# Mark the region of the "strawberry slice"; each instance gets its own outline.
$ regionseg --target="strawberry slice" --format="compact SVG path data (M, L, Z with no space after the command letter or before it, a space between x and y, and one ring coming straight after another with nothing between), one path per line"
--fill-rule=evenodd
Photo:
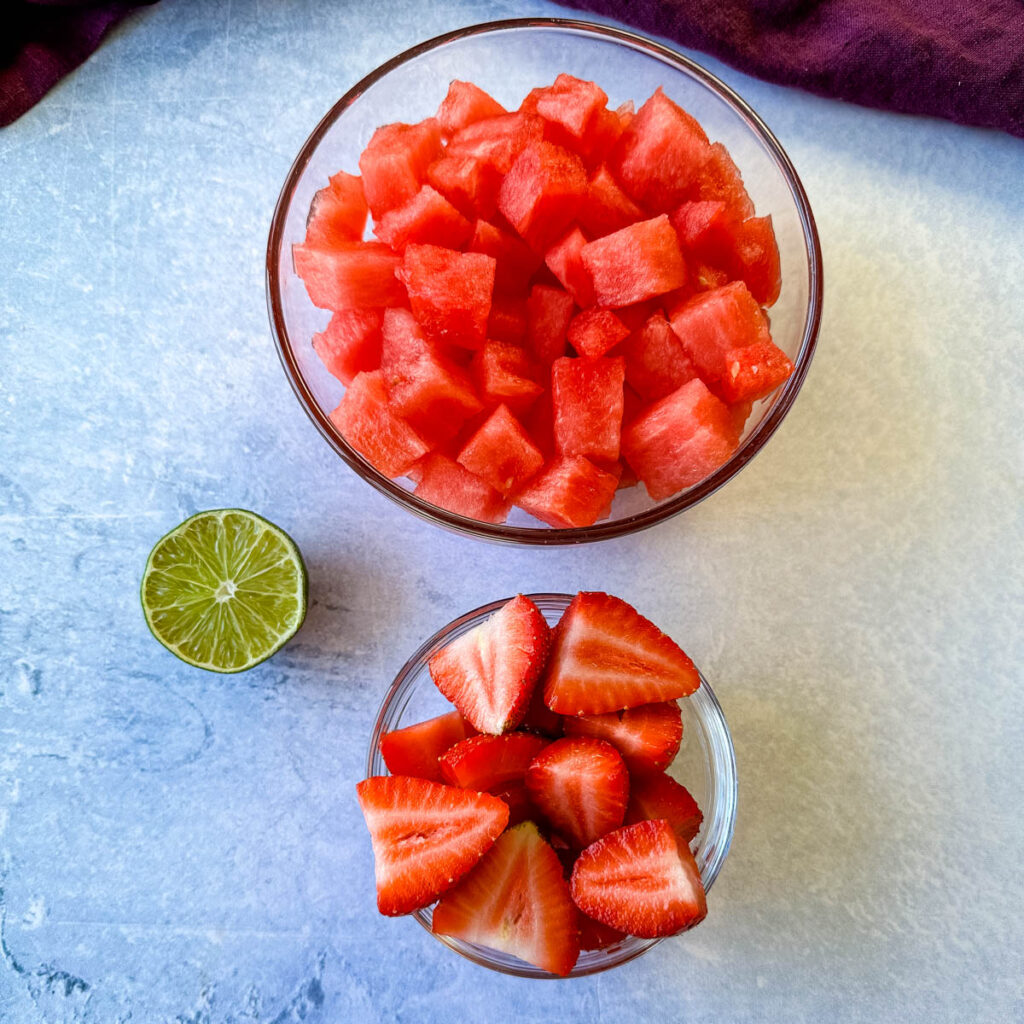
M525 782L531 800L552 826L580 849L621 825L628 804L629 778L625 764L615 748L603 740L586 737L562 738L546 747L534 760L526 771Z
M457 710L401 729L385 733L380 739L380 750L390 775L412 776L439 782L445 782L438 759L447 749L477 732Z
M676 701L666 701L598 715L584 715L565 718L565 735L590 736L605 740L615 746L622 756L632 776L661 771L671 763L680 747L683 731L681 711Z
M565 715L600 714L686 696L696 690L700 682L699 674L690 659L677 644L623 600L607 594L582 592L577 594L563 615L556 630L544 682L545 701L550 709Z
M625 934L579 912L578 917L578 929L580 946L581 950L595 950L602 949L615 944L625 938Z
M574 866L571 882L572 899L584 913L606 925L635 936L650 938L671 935L696 925L705 917L707 910L704 889L695 861L688 847L678 842L668 820L656 820L625 826L607 835L583 851Z
M394 916L409 913L433 902L472 868L494 843L508 821L509 807L495 796L444 786L427 780L403 776L380 776L362 780L356 787L358 800L371 836L374 857L378 908L382 914Z
M527 712L520 724L520 728L545 736L557 739L563 735L565 721L562 716L550 710L544 702L543 686L536 685Z
M537 817L537 813L530 800L524 783L520 780L494 789L493 794L503 800L509 806L509 820L507 828L511 828L527 820L531 820Z
M579 955L576 915L558 857L541 836L533 822L524 822L503 834L479 863L433 910L433 932L506 952L553 974L567 976Z
M457 639L432 657L429 663L430 674L441 692L455 705L477 730L484 733L498 734L512 730L524 716L547 653L550 630L543 616L532 601L520 594L481 624Z
M459 787L481 791L494 789L517 781L521 782L531 762L549 742L546 738L526 733L515 732L502 735L477 735L457 743L444 753L440 760L440 768L446 782Z
M624 821L627 825L646 820L666 819L682 843L687 844L696 837L702 824L703 816L701 810L688 790L669 775L660 772L634 778L631 783L630 799Z

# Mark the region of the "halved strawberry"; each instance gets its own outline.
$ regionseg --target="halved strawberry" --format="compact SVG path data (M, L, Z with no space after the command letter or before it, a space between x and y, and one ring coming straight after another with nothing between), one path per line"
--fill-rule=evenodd
M625 938L625 934L618 930L610 927L578 911L578 929L580 946L581 950L595 950L602 949L615 944Z
M431 781L403 776L381 776L365 779L356 785L358 800L371 836L374 857L378 909L385 915L403 915L430 904L474 866L500 835L509 819L508 804L491 795L440 785Z
M553 738L558 738L562 736L564 731L564 720L562 716L550 710L544 702L543 686L536 685L526 714L520 723L520 728L534 733Z
M440 769L446 782L464 788L481 791L494 789L522 780L529 765L549 742L546 738L526 733L515 732L502 735L477 735L455 744L440 757Z
M678 842L668 821L656 820L626 826L606 835L581 853L573 869L571 888L573 900L584 913L609 926L632 935L649 938L671 935L696 925L705 917L707 910L704 889L694 858L686 845Z
M624 821L627 825L646 820L666 819L682 842L688 844L699 832L703 818L701 810L687 789L666 773L658 773L632 778L631 783L630 799Z
M430 659L429 671L438 688L480 732L499 734L514 729L526 712L534 686L544 663L548 647L550 629L534 603L520 594L483 623L454 641Z
M603 740L584 737L558 739L541 751L526 771L525 784L531 800L549 823L580 849L621 825L628 804L629 776L624 762L615 748Z
M508 953L551 973L564 976L569 974L579 954L576 914L558 857L541 836L533 822L524 822L503 834L488 854L434 909L432 928L435 933L454 937Z
M699 675L691 660L678 645L626 602L609 594L581 592L577 594L563 615L554 638L544 680L545 700L549 708L563 715L599 714L687 696L700 686Z
M423 778L441 783L445 781L438 758L451 747L470 736L475 735L476 731L457 710L419 723L386 733L381 737L380 744L381 753L390 774Z
M585 715L566 718L564 729L566 735L597 737L611 743L619 751L632 775L661 771L671 763L679 749L683 732L680 708L675 701L666 701L598 715Z

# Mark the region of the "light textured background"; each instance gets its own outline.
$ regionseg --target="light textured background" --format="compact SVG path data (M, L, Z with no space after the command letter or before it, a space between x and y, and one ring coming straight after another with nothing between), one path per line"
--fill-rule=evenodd
M164 3L131 19L91 61L0 137L0 1012L4 1024L149 1022L522 1021L1018 1021L1024 1018L1022 898L1022 365L1024 342L1024 145L1006 136L857 109L764 84L707 61L755 105L795 160L816 211L826 257L826 311L819 350L798 403L767 449L732 484L686 516L629 539L576 550L509 550L447 535L402 513L345 470L298 408L279 367L265 319L262 260L270 212L293 155L322 112L359 76L415 41L463 24L557 7L493 2L207 3ZM735 735L741 785L736 841L701 928L608 975L560 985L506 979L460 961L409 921L380 919L373 910L370 850L353 795L372 717L386 683L416 643L459 612L510 592L584 587L620 593L680 639L715 685ZM148 549L161 533L198 508L252 506L291 531L309 561L312 605L301 635L269 663L241 677L219 678L181 665L148 636L135 593Z

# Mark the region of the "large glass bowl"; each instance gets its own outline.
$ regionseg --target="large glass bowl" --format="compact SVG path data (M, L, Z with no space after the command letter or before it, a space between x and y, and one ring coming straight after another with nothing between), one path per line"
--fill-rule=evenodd
M787 155L761 119L737 94L695 62L654 41L617 28L574 20L538 18L496 22L464 28L429 40L391 59L354 86L333 106L303 145L286 179L272 221L267 254L267 291L271 324L285 371L302 406L331 447L368 483L412 513L446 528L498 541L533 544L577 543L619 536L654 525L695 505L733 477L766 443L791 406L807 373L819 328L822 294L822 263L816 229L806 194ZM587 528L555 529L514 508L506 524L492 525L451 513L412 495L410 482L391 480L381 474L347 443L328 418L343 394L343 385L325 369L311 347L311 337L326 326L331 313L314 307L292 265L292 246L303 240L312 197L338 169L358 172L358 157L378 125L399 121L412 122L434 114L452 79L472 80L513 110L531 87L552 82L560 71L595 81L608 93L611 108L631 98L639 105L658 87L698 118L712 140L724 142L739 167L759 215L771 214L781 255L782 292L771 312L773 339L795 363L795 372L776 392L756 404L734 456L705 480L660 503L652 502L641 485L617 492L610 517Z
M721 707L703 675L698 690L680 701L683 723L683 739L680 751L668 771L692 793L704 815L701 829L691 846L706 890L710 890L728 854L735 822L737 794L736 766L732 741ZM414 653L399 672L383 700L370 738L366 767L367 778L388 774L379 749L382 734L453 710L434 684L428 672L428 660L438 651L482 622L506 603L508 598L472 610L442 628ZM530 978L553 978L551 974L507 954L451 937L437 934L436 938L470 961L503 973ZM604 971L638 957L663 940L628 937L618 943L597 951L583 951L569 977L577 977ZM571 601L571 594L530 594L547 621L554 626ZM431 935L432 908L416 911L413 916ZM713 902L708 913L715 913Z

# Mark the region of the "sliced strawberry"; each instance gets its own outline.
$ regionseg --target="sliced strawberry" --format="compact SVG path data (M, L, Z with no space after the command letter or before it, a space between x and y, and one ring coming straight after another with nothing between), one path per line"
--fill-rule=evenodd
M476 731L457 710L401 729L385 733L380 739L380 750L390 775L412 776L439 782L445 782L438 758L451 747L470 736L475 735Z
M610 927L580 912L578 916L578 929L580 946L581 950L594 950L603 949L615 944L625 938L625 934L618 930Z
M527 712L520 724L520 728L545 736L557 739L563 735L565 721L562 716L550 710L544 702L543 686L537 685L534 690Z
M522 780L529 765L548 743L546 738L527 733L514 732L501 735L477 735L457 743L445 752L439 763L445 782L463 788L481 791L494 789Z
M362 780L355 789L371 838L374 856L378 910L385 915L402 915L432 903L474 866L500 835L508 821L509 809L505 802L491 795L440 785L431 781L403 776L381 776Z
M430 659L429 671L438 688L480 732L498 734L512 730L524 716L547 653L550 629L535 604L520 594L483 623L454 641Z
M551 973L566 977L575 963L579 952L575 912L558 857L541 836L533 822L524 822L505 833L471 873L439 902L433 913L432 931L508 953Z
M662 771L671 763L679 749L683 732L680 708L675 701L666 701L598 715L582 715L565 719L565 735L596 737L608 741L619 751L632 775Z
M629 778L625 764L616 749L603 740L584 737L558 739L539 754L526 771L525 782L531 800L549 823L580 849L621 825L628 804Z
M573 869L571 888L573 900L584 913L606 925L632 935L648 938L671 935L696 925L705 917L707 910L704 889L694 858L686 845L678 842L668 821L656 820L626 826L606 835L581 853Z
M509 820L507 828L511 828L524 821L534 819L538 814L533 806L523 781L509 783L495 789L492 794L503 800L509 807Z
M576 595L560 621L553 643L544 681L545 700L549 708L563 715L598 714L678 698L692 693L700 684L699 674L690 659L677 644L623 600L607 594L581 592Z
M630 801L624 821L627 825L646 820L666 819L682 843L688 844L699 832L703 818L701 810L688 790L669 775L661 772L631 779Z

